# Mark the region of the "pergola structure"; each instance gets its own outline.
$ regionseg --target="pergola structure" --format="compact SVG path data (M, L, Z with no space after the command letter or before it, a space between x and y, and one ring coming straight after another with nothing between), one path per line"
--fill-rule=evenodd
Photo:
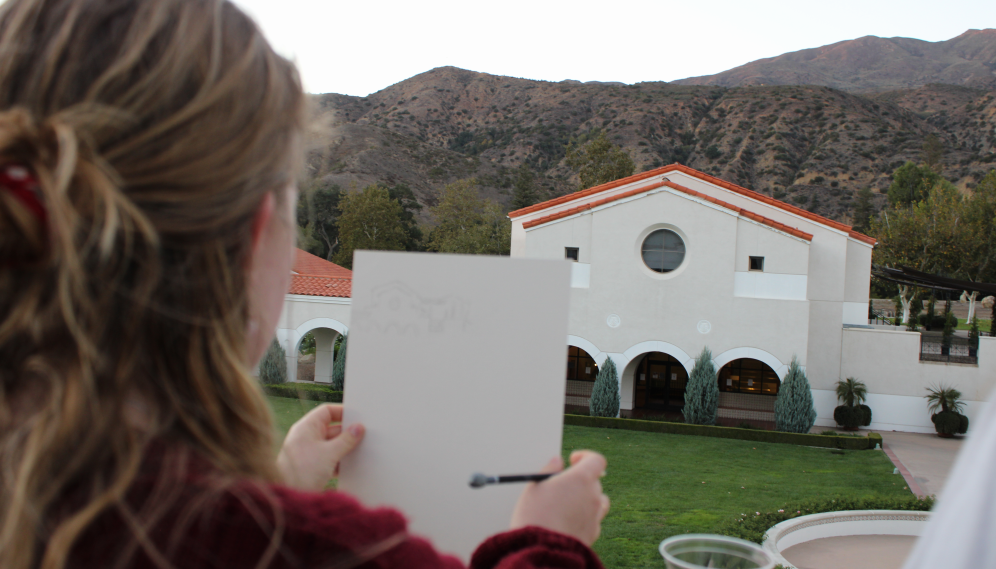
M879 265L872 265L872 275L877 278L903 286L927 288L937 291L958 293L963 292L969 295L970 302L969 313L969 321L974 315L975 301L978 295L996 295L996 283L989 283L966 281L934 275L902 266L895 268L884 267Z

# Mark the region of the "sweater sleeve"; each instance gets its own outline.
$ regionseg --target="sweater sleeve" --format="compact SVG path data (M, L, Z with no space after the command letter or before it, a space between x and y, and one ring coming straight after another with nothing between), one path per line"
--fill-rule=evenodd
M286 528L284 536L285 559L293 561L283 566L317 567L342 564L355 567L393 569L459 569L464 566L458 558L438 552L428 540L407 533L407 521L400 512L389 508L366 509L353 497L339 492L307 493L281 487L273 487L284 509ZM543 567L570 569L601 569L601 564L592 550L573 538L537 527L529 527L496 535L483 542L472 557L472 569L522 569Z

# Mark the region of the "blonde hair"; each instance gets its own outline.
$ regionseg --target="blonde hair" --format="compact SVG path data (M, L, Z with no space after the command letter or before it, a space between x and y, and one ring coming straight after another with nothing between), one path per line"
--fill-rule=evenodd
M0 187L0 251L29 252L31 262L0 267L0 568L64 568L76 540L106 511L128 512L124 494L133 482L150 441L164 441L203 455L226 477L276 481L271 417L265 400L248 371L246 333L250 318L245 284L253 215L267 192L280 199L296 173L307 103L294 66L273 52L254 23L227 0L9 0L0 7L0 165L19 164L33 172L48 220L37 223ZM135 543L146 548L141 520L130 525Z

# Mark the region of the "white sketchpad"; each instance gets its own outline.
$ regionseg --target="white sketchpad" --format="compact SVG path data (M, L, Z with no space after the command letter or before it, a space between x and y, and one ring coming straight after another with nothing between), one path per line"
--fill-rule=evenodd
M411 532L430 538L438 548L468 560L476 546L489 536L507 529L514 505L523 487L517 483L472 490L467 483L475 471L491 475L535 472L561 452L566 343L571 270L569 261L366 251L355 254L344 402L344 423L362 422L367 428L365 440L341 465L338 489L355 495L368 506L387 505L400 509L411 521Z

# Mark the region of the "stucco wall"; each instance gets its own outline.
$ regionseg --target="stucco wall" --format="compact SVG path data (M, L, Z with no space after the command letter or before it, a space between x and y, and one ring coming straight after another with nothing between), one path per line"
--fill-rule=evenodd
M317 338L321 354L316 352L316 378L320 376L325 377L331 373L331 343L336 335L347 333L350 320L350 298L341 298L295 295L286 295L283 309L276 333L277 340L285 350L288 368L288 381L295 381L297 376L297 359L299 344L304 335L313 330L320 329L332 330L334 334L324 334Z

